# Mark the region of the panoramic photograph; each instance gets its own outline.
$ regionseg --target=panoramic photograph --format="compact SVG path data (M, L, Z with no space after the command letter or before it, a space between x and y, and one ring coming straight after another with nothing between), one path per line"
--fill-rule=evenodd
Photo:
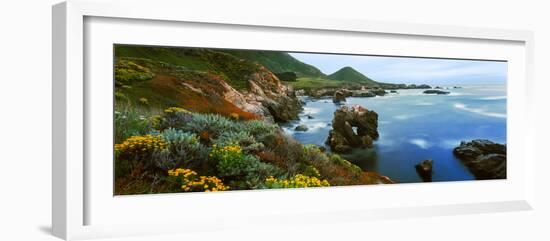
M507 61L478 60L293 52L207 48L150 46L115 44L113 61L114 83L114 195L120 195L319 187L506 179L506 145Z

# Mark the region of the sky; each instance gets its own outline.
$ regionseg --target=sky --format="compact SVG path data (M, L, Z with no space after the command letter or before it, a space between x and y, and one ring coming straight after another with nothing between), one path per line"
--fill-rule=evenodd
M352 67L375 81L389 83L457 85L462 84L503 84L506 82L507 70L507 63L495 61L456 60L444 59L395 57L367 56L325 54L300 53L290 53L290 55L303 62L314 66L321 70L324 74L331 74L341 68L348 66Z

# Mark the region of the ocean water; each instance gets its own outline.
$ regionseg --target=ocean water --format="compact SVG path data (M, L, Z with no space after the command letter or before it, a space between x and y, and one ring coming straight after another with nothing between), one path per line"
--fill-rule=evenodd
M357 104L378 113L380 138L374 142L374 148L356 149L351 153L343 156L367 171L373 171L389 177L399 183L422 182L416 171L414 165L426 159L434 159L432 181L444 181L475 180L473 176L465 166L453 155L452 151L462 140L467 141L475 139L486 139L505 144L506 140L506 85L493 85L475 86L471 85L456 89L449 87L450 95L427 95L422 93L423 90L399 90L397 94L392 93L382 97L378 96L373 98L357 97L350 97L345 104L350 106ZM305 144L314 144L323 146L330 130L333 113L339 106L333 103L331 99L320 99L316 100L306 99L306 104L299 121L295 121L282 126L286 133ZM297 132L293 129L300 124L308 126L309 130L305 132ZM315 119L308 119L306 115L311 115Z

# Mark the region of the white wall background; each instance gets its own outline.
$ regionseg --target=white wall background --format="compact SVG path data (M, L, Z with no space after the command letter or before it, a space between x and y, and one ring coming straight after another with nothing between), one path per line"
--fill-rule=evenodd
M306 17L311 16L322 16L406 22L531 30L535 32L535 72L537 91L537 151L538 161L535 211L525 212L455 216L326 225L304 225L296 228L284 227L249 230L245 227L239 229L177 236L128 238L116 240L259 240L342 240L348 239L367 240L383 239L389 240L549 240L550 202L550 178L547 174L549 158L545 152L550 132L550 113L548 92L550 88L548 67L550 63L550 15L545 1L525 0L519 1L487 0L483 1L475 0L446 1L436 0L320 1L288 1L284 0L260 1L219 0L216 4L203 0L198 5L211 8L213 14L245 13L251 11L274 11ZM51 214L51 39L51 5L59 2L52 0L20 0L3 3L0 9L0 104L2 112L0 119L0 240L57 240L49 234Z

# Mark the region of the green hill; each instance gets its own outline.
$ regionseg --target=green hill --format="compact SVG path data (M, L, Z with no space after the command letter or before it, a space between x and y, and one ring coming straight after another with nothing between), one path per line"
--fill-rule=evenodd
M367 77L351 67L348 66L341 69L328 76L329 79L341 81L350 82L360 83L368 85L378 85L379 83Z
M313 66L304 63L296 59L289 54L284 52L267 51L237 50L224 50L222 51L237 57L245 59L256 62L264 66L274 73L290 72L294 72L299 77L324 77L325 75L320 70Z

